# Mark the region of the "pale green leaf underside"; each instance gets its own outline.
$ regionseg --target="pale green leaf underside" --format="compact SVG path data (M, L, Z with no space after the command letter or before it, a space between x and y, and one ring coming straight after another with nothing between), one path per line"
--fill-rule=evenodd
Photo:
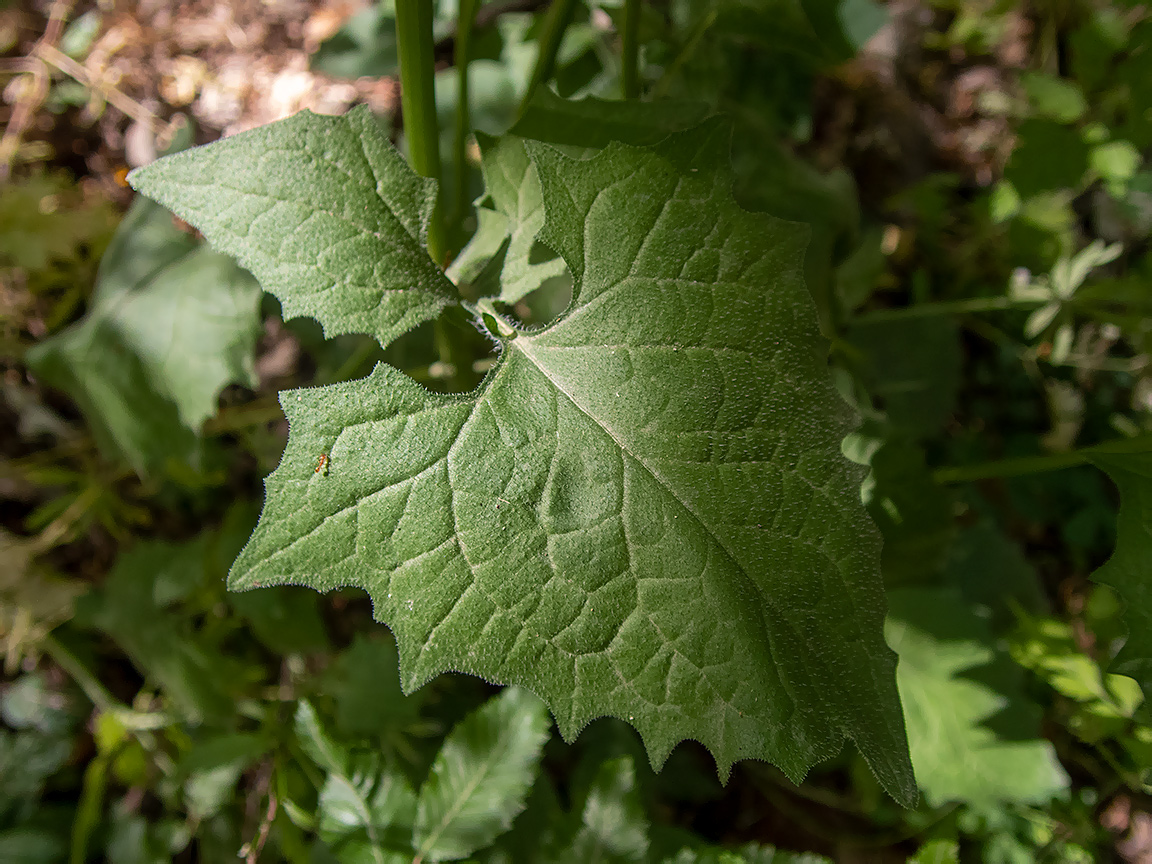
M446 669L464 671L498 682L523 684L544 698L567 739L598 715L620 716L639 728L655 765L684 737L710 747L723 775L737 758L769 759L797 779L852 738L890 792L903 803L916 799L894 678L894 656L882 641L884 602L878 570L878 538L858 499L859 473L840 456L839 445L852 420L833 391L818 344L815 315L800 275L805 232L796 225L740 210L731 200L723 128L713 122L648 150L615 144L593 159L576 162L542 145L529 150L541 177L547 218L543 239L563 255L578 284L572 309L552 327L506 340L500 361L477 391L467 396L434 395L385 365L363 380L281 394L292 432L281 465L269 478L262 522L230 574L233 588L289 583L363 587L397 636L404 687L411 689ZM320 453L329 454L328 473L314 471Z
M285 317L310 316L321 322L328 337L349 333L370 333L384 345L418 324L435 317L454 295L452 285L430 259L424 245L435 194L435 182L415 175L383 135L368 108L357 108L340 118L304 113L160 160L131 174L133 188L156 200L199 229L216 248L235 257L256 276L264 289L280 298Z

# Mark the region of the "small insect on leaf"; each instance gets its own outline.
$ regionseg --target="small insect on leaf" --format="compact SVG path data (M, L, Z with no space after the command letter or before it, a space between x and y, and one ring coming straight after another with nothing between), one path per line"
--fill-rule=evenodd
M330 461L327 453L322 453L319 457L317 466L314 473L322 474L324 476L328 476Z

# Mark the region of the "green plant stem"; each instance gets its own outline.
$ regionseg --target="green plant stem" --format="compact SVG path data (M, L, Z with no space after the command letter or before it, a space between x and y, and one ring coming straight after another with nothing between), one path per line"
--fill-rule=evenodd
M1152 449L1149 436L1141 436L1136 438L1122 439L1091 447L1059 453L996 460L972 465L940 468L933 472L933 480L939 484L958 483L1050 472L1090 463L1093 454L1145 453Z
M452 218L456 225L463 219L468 207L468 185L467 140L470 130L469 77L469 58L470 44L475 22L477 0L460 0L454 59L457 71L458 85L454 147L454 164L456 176L456 198Z
M855 320L860 323L921 318L942 315L955 315L979 312L998 311L1043 305L1051 300L1015 299L1004 297L991 297L987 298L973 298L965 300L921 303L906 307L878 310L861 315Z
M77 657L49 633L40 640L39 645L61 669L68 673L96 708L103 712L125 708L83 664Z
M701 18L693 27L679 52L668 65L653 89L653 96L657 98L664 96L676 75L695 51L701 40L717 19L719 13L714 9Z
M537 88L545 83L552 75L562 40L575 9L575 0L552 0L541 25L538 38L539 52L528 87L519 107L518 115L523 116Z
M638 99L640 95L639 62L639 33L641 6L640 0L626 0L623 13L621 39L622 37L622 78L624 98L629 100Z
M395 0L395 15L400 71L402 112L410 159L413 169L422 176L440 181L439 129L435 103L432 6L429 0ZM443 266L446 258L446 234L443 220L442 193L438 197L429 226L427 243L429 254L438 265Z

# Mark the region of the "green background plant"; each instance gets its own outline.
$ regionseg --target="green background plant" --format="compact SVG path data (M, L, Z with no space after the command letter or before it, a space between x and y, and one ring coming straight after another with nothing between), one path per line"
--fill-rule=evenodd
M1143 7L937 4L917 46L933 58L994 58L1027 21L1025 59L1001 63L970 109L1011 143L986 168L874 172L848 150L829 155L826 112L874 54L852 59L893 13L873 3L625 2L493 11L492 4L382 4L356 17L312 55L313 65L350 78L399 72L407 84L399 124L359 107L340 118L303 114L167 159L132 176L133 183L204 233L203 241L143 197L124 214L63 173L22 168L0 198L0 264L16 301L3 307L6 502L0 607L6 662L0 773L22 778L0 797L0 857L32 861L279 860L296 861L856 861L864 848L892 861L1087 861L1129 856L1149 799L1147 519L1149 195L1146 73L1152 34ZM284 332L307 360L276 381L255 374L269 332Z

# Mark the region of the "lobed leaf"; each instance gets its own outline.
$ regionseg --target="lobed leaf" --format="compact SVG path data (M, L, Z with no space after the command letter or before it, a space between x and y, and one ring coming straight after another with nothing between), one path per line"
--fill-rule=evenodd
M350 333L367 333L385 345L417 324L435 317L454 295L452 285L430 259L424 245L435 196L435 182L416 176L382 134L377 121L365 106L338 118L307 112L166 158L131 173L130 184L198 228L216 248L233 256L255 275L264 289L280 298L285 317L310 316L321 322L328 337Z
M697 738L713 751L722 776L737 758L768 758L796 779L852 738L891 794L906 804L916 799L894 678L894 657L882 638L884 601L877 568L878 538L859 501L860 472L842 459L838 445L854 421L830 384L812 307L800 274L805 233L800 226L741 210L731 199L726 127L714 121L648 149L614 144L592 159L573 160L541 144L528 145L541 181L546 215L542 239L562 254L577 283L567 316L531 334L501 323L503 355L477 391L466 396L431 394L396 370L380 365L367 379L281 395L292 429L281 465L269 478L262 521L230 573L233 589L294 582L319 589L362 586L396 634L406 690L450 669L528 687L545 699L567 739L598 715L620 716L639 729L656 766L682 738ZM328 472L314 471L320 453L328 454Z

